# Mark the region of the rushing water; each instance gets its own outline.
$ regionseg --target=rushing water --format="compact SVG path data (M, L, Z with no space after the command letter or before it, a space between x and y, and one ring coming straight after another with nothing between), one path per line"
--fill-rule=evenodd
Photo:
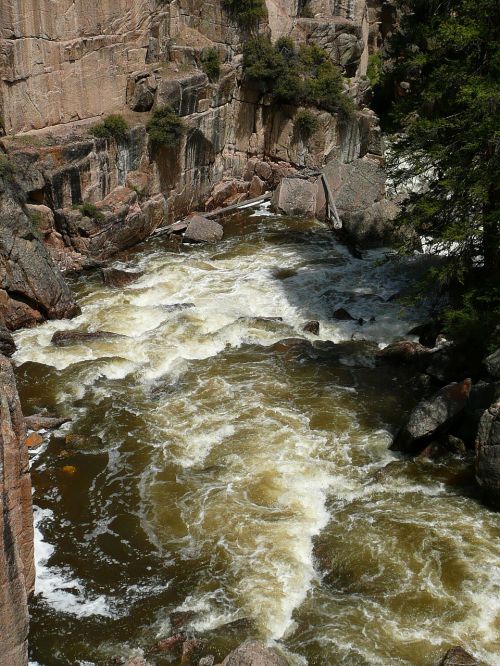
M499 529L497 516L479 505L471 484L470 463L451 458L442 464L399 459L387 450L393 431L416 398L415 380L400 371L375 366L372 349L405 333L419 318L390 298L414 278L414 266L383 262L383 253L369 253L363 260L352 258L321 225L278 218L264 209L235 216L227 223L225 241L214 247L189 247L175 253L162 238L152 239L115 266L144 272L136 282L120 290L103 286L97 273L78 277L72 285L82 307L82 316L19 332L16 358L22 398L26 413L47 409L73 418L32 454L38 566L37 592L32 605L31 658L43 666L98 663L150 646L183 623L186 632L207 637L211 651L220 657L251 635L276 644L295 664L434 664L449 646L461 643L490 665L500 664L498 639L500 615ZM62 348L49 344L55 330L108 330L128 336ZM276 343L290 337L319 340L301 329L310 318L321 322L320 340L345 344L288 345ZM366 322L336 321L332 314L340 306ZM170 663L168 655L150 657L154 664ZM180 303L194 304L184 308L167 307Z

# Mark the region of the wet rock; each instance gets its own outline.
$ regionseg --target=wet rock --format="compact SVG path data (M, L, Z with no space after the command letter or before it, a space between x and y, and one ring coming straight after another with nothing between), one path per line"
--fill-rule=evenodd
M280 655L273 650L256 641L247 641L240 646L224 659L222 666L288 666L288 662Z
M162 304L160 308L169 312L182 311L182 310L191 309L195 307L195 303L186 302L182 302L184 303L166 304Z
M418 457L419 458L426 458L431 460L435 460L450 455L455 455L464 456L466 453L465 443L459 438L449 435L448 437L438 441L432 442L425 447Z
M316 200L318 188L316 183L300 178L283 178L274 193L272 199L272 208L277 211L286 215L301 217L310 217L314 218L316 213Z
M410 364L424 369L427 365L429 360L433 353L431 349L425 347L419 343L404 340L392 343L380 351L377 355L380 361L393 365L405 365Z
M72 420L69 418L62 418L47 416L40 414L36 414L25 417L25 421L27 428L34 431L38 431L44 429L50 430L51 429L55 429L68 422Z
M496 379L500 379L500 349L498 349L484 360L484 364L488 372L492 377Z
M273 316L265 317L253 316L255 317L247 317L243 316L238 318L238 321L244 322L248 324L271 323L279 323L283 322L283 318L278 316L274 317Z
M389 449L410 453L414 453L422 449L431 438L445 434L465 407L469 398L471 387L470 378L458 383L453 383L446 386L426 400L422 400L412 411L407 421L399 431Z
M458 646L450 649L443 658L440 663L440 666L479 666L479 662L469 653L462 648Z
M342 308L337 308L333 313L333 317L338 320L345 321L355 321L355 317L352 316L346 309Z
M184 665L192 664L198 661L203 651L206 647L208 641L201 639L197 639L193 638L185 641L182 646L181 660L181 664Z
M430 320L414 327L408 331L408 335L413 335L418 336L420 344L430 348L434 347L441 328L440 324L434 320Z
M9 357L15 353L16 349L16 345L11 333L4 327L0 326L0 354Z
M0 356L0 480L0 496L3 504L0 514L0 664L7 666L28 664L27 642L29 623L27 599L34 589L35 571L33 555L33 521L31 484L29 472L28 451L25 445L26 435L25 425L11 363L5 358Z
M495 509L500 510L500 399L489 407L483 414L480 421L476 443L476 478L485 501Z
M117 288L122 288L132 283L142 276L144 272L131 272L113 268L104 268L101 272L102 280L105 285Z
M27 437L25 442L27 447L32 448L40 446L43 442L43 437L39 434L35 432L31 433Z
M184 240L189 242L202 243L215 243L219 241L223 238L223 227L215 221L204 217L200 215L195 215L187 219L188 225L184 234Z
M180 651L183 644L186 639L186 635L181 632L164 639L158 641L153 648L153 652L165 652Z
M172 612L169 616L170 624L173 630L177 630L184 627L192 620L196 618L197 614L195 611L190 610L186 611L176 611Z
M315 320L311 320L305 324L302 330L305 332L307 332L311 333L315 335L319 335L320 327L319 321Z
M60 347L87 343L95 341L122 338L126 338L126 336L106 331L85 332L77 331L58 331L53 334L51 341L53 344Z

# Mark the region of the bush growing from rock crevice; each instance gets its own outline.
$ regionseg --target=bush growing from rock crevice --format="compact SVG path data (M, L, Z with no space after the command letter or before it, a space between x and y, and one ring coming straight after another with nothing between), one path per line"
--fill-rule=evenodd
M128 136L129 126L123 117L118 114L112 114L105 118L103 122L92 127L90 131L96 137L109 139L113 138L118 141L124 141Z
M267 10L265 0L222 0L222 6L236 21L241 28L246 29L251 29L257 27L260 21L267 18Z
M89 202L82 203L84 204L73 206L81 212L83 216L88 217L97 221L103 221L104 217L103 213L93 204Z
M186 130L185 123L168 104L155 110L152 117L146 127L151 141L154 146L165 146L170 147L177 146Z
M307 110L300 110L296 115L294 120L294 124L298 131L301 137L306 139L310 137L318 127L318 121L315 115L311 111Z
M14 166L7 155L3 154L0 154L0 178L12 180L15 170Z
M201 67L211 82L218 80L220 73L220 58L219 54L217 50L213 48L203 50L201 57Z
M258 36L245 43L243 54L243 65L245 77L257 85L263 94L270 94L276 102L292 104L301 104L313 105L318 108L347 115L353 112L354 104L344 91L342 74L325 50L316 45L304 46L298 51L290 38L281 38L273 45L269 39L263 36Z

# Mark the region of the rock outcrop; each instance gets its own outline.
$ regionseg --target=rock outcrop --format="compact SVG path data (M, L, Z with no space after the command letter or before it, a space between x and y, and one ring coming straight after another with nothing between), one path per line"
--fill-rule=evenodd
M466 379L462 382L450 384L441 389L428 399L418 403L411 413L407 421L399 431L390 448L394 450L409 453L414 453L423 448L429 442L431 438L445 434L465 408L470 395L471 385L470 379Z
M496 401L484 413L480 420L476 443L476 478L484 498L487 503L498 510L500 510L500 401Z
M33 527L31 489L27 449L25 445L26 429L11 365L8 360L0 355L0 407L1 425L0 448L0 625L1 629L0 652L0 666L23 666L28 663L27 643L29 618L28 614L27 599L34 588Z
M45 319L64 318L74 316L79 310L68 287L53 262L37 228L37 221L26 207L13 174L5 171L0 177L0 322L10 331L25 326L31 326Z

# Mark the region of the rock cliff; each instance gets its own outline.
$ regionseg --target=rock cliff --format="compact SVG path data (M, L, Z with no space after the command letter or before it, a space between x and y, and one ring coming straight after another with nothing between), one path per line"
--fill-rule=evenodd
M28 663L27 645L28 627L28 618L27 598L34 588L33 529L31 487L28 465L28 453L25 445L26 430L11 365L8 360L0 355L0 411L1 421L0 444L0 625L1 629L0 652L0 666L21 666Z

